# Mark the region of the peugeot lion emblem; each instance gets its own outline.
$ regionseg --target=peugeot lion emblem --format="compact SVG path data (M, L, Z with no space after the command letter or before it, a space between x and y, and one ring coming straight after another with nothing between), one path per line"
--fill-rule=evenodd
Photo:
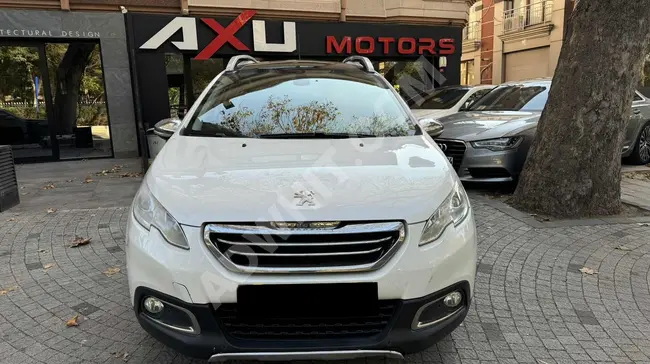
M309 190L302 190L294 193L294 199L298 199L297 206L315 206L314 197L314 192Z

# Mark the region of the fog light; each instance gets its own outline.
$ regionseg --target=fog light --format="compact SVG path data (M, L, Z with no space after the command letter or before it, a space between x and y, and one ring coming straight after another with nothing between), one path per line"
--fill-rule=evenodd
M456 291L453 292L444 297L443 303L448 307L453 308L458 306L462 301L463 296L460 292Z
M144 301L144 307L148 312L153 314L157 314L163 311L164 307L164 305L161 301L156 298L152 297L147 297Z

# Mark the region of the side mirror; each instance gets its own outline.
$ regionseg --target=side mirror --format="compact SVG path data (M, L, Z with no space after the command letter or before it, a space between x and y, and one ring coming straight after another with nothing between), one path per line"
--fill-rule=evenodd
M164 139L169 139L180 126L182 120L175 118L167 118L169 119L164 119L155 124L154 129L154 133L160 137Z
M439 121L432 119L428 118L426 119L421 119L420 122L424 129L432 138L436 138L442 134L444 129L444 126Z
M459 109L459 111L465 111L469 110L469 108L472 104L472 102L470 101L466 101Z

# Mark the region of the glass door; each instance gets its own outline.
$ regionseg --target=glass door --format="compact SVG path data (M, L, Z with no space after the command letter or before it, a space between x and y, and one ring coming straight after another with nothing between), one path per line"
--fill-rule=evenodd
M77 159L99 157L109 157L113 156L110 128L105 94L104 77L99 42L75 42L73 43L45 43L45 52L51 89L52 110L56 137L60 159Z
M14 42L2 42L0 46L0 145L11 145L16 162L43 161L54 160L58 159L58 151L56 141L52 138L53 134L50 112L51 105L45 54L43 45L36 45Z

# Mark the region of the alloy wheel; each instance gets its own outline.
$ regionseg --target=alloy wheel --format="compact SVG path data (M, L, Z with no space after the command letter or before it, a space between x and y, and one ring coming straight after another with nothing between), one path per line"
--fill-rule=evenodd
M639 146L638 151L640 160L646 163L650 162L650 125L646 125L643 129L640 136L639 141Z

